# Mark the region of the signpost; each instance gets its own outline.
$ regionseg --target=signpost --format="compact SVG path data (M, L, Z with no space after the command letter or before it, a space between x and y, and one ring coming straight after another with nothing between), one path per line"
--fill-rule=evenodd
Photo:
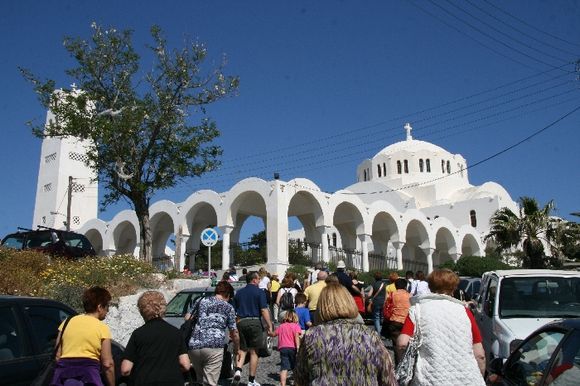
M216 231L212 228L205 228L201 233L201 240L202 244L208 247L208 278L211 278L211 247L215 245L218 241L219 237Z

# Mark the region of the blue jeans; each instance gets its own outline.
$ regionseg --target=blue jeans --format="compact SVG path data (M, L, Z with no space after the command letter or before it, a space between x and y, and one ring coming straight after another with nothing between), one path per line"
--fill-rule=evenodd
M383 308L384 304L382 301L381 303L373 302L373 317L374 325L375 329L379 335L381 332L381 326L383 322Z

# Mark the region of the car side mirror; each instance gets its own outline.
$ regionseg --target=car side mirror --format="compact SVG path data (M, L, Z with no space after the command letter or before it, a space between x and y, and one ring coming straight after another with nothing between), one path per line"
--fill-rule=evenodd
M484 303L484 311L487 316L492 317L493 313L493 304L491 300L486 300Z

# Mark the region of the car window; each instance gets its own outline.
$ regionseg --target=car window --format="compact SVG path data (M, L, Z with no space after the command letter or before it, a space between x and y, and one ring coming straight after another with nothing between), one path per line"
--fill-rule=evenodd
M501 288L499 310L500 317L504 318L515 317L528 317L561 318L580 317L580 277L517 277L513 278L506 278L502 281Z
M41 232L31 232L27 234L27 238L26 245L27 248L36 248L43 247L48 245L53 244L54 241L51 232L47 231L43 231Z
M573 386L580 385L580 331L575 331L571 336L567 337L563 344L558 351L557 357L548 377L549 384L555 386Z
M3 242L2 245L8 247L17 249L21 249L23 248L24 236L20 234L16 234L16 235L7 236Z
M175 295L175 296L168 304L166 308L166 316L184 316L187 312L194 301L200 297L204 297L213 296L214 294L213 292L209 292L181 292Z
M544 331L528 339L522 346L512 353L506 364L504 375L509 382L520 385L535 385L539 383L543 377L549 370L549 366L550 360L558 345L565 335L560 331Z
M22 351L23 344L21 334L17 324L15 316L11 307L6 306L4 307L0 307L0 362L7 361L19 358L24 355Z
M32 324L32 333L34 341L36 342L41 352L51 352L51 351L55 344L58 333L58 327L70 314L68 311L60 308L47 306L32 305L25 308L25 311L29 318Z
M90 248L90 244L88 240L85 236L80 234L63 232L61 235L62 240L64 241L67 246L84 249L88 249Z

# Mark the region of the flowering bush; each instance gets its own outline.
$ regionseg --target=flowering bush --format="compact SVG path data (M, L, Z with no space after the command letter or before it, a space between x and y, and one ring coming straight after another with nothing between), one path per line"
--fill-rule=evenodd
M33 251L19 251L0 249L0 293L14 295L42 296L61 301L80 311L82 307L80 302L82 293L87 287L98 285L107 288L114 298L132 293L139 287L153 287L155 283L150 274L155 271L151 265L138 260L130 255L119 255L111 257L103 257L87 258L75 261L50 257L41 253Z

